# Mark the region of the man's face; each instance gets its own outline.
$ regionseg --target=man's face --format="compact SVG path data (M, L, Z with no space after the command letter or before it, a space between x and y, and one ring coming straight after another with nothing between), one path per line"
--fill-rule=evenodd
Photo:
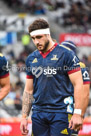
M40 35L31 36L32 39L35 45L39 51L45 52L46 51L49 44L49 41L47 35L42 34Z

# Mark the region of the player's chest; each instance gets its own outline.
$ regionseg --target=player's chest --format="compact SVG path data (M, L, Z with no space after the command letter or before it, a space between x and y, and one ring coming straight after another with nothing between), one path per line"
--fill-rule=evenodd
M62 56L59 55L55 53L50 55L49 55L44 58L42 56L38 58L38 57L33 58L32 63L31 61L31 66L34 67L55 67L53 68L60 66L62 66L63 65Z

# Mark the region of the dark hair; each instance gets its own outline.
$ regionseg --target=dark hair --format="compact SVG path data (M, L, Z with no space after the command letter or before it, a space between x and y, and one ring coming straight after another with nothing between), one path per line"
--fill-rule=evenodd
M29 29L28 27L29 33L30 33L35 30L42 29L49 28L49 25L46 20L42 19L36 19L29 27Z

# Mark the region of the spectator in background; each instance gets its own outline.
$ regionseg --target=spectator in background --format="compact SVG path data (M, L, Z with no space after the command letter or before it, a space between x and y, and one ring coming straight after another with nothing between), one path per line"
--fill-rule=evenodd
M36 1L35 5L35 9L34 14L37 15L41 15L41 14L45 15L46 13L46 11L44 7L42 2L40 1Z
M65 6L65 4L63 0L56 0L55 5L55 10L56 10L60 8L64 8Z

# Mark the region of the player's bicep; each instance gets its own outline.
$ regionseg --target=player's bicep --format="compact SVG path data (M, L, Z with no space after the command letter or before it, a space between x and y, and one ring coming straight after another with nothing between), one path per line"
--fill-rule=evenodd
M77 57L75 53L74 55L74 52L69 51L71 52L66 52L65 57L65 61L64 59L66 70L64 71L66 71L68 75L74 73L78 71L80 71L80 66L78 57Z
M89 98L90 88L90 84L85 84L83 85L84 91L84 95L87 95Z
M83 69L85 71L82 71L83 81L84 84L90 84L90 79L88 71Z
M71 81L71 82L73 85L74 86L79 83L79 85L83 84L82 76L81 71L77 71L77 72L70 74L69 73L69 77Z
M2 87L6 86L10 86L10 79L8 75L7 77L3 78L0 79L0 86Z
M26 82L24 91L28 92L32 94L33 92L33 79L26 79Z

